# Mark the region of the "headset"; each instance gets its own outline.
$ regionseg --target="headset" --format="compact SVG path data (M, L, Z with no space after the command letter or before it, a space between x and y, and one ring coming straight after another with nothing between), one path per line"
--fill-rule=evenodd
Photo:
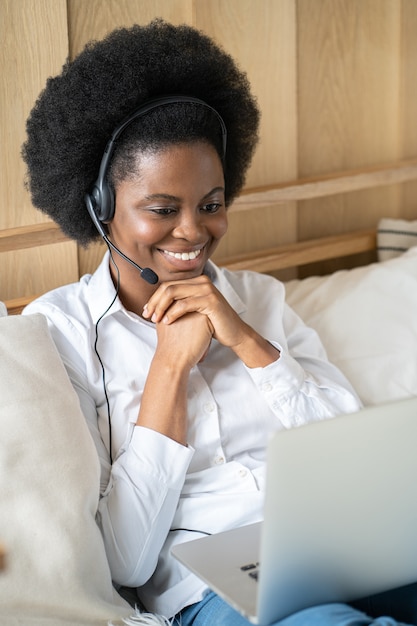
M149 100L125 118L113 132L111 137L107 144L102 157L98 175L91 192L85 195L85 204L92 220L98 231L108 246L114 250L127 261L139 270L142 278L151 284L156 284L159 280L157 275L149 268L142 268L122 252L110 241L103 225L108 223L114 218L115 204L114 194L107 180L107 171L116 146L116 142L125 129L138 118L159 107L171 104L184 103L196 103L212 111L216 116L220 124L222 139L222 161L224 165L226 152L227 134L225 123L219 113L212 107L201 99L189 96L175 95L165 96Z

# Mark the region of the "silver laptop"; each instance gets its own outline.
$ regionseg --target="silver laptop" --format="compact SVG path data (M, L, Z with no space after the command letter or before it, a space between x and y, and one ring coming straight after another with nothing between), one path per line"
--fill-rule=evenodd
M417 581L417 397L394 403L366 408L360 412L276 433L271 439L268 448L264 522L243 527L176 545L171 552L177 559L207 583L209 587L253 623L267 625L310 606L337 601L349 601Z

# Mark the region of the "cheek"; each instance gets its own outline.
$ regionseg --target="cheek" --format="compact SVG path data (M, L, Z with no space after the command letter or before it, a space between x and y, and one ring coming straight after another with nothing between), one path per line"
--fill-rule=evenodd
M131 225L130 232L134 237L139 244L152 244L158 241L165 236L166 232L165 233L166 229L161 227L161 225L156 225L155 223L149 222L142 220L138 220L137 222Z
M220 239L226 234L228 227L228 218L226 214L225 214L217 221L214 229L213 230L213 235L214 235L216 239Z

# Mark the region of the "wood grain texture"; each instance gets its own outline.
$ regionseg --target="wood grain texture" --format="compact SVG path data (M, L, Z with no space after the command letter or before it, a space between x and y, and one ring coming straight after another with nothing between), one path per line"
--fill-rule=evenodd
M68 52L66 0L2 0L0 7L0 36L2 43L0 50L0 121L2 144L0 155L0 230L45 222L47 218L32 207L29 195L24 187L25 168L20 156L21 145L25 139L25 121L48 76L59 72ZM38 249L7 252L2 253L0 271L0 300L24 294L41 292L70 281L77 277L78 269L75 243L47 246Z
M297 0L298 29L298 76L299 110L298 127L299 149L299 176L303 177L396 160L417 155L405 154L401 146L401 65L403 61L401 52L405 36L402 32L402 2L363 0L325 0L315 3L305 0ZM381 217L396 217L402 213L401 186L394 185L318 200L308 200L300 203L298 210L298 238L303 239L317 236L319 230L323 235L347 232L355 228L366 228L375 225ZM415 72L417 62L415 58L409 61Z
M0 286L0 300L3 301L12 298L28 295L44 293L61 285L73 282L78 280L77 246L72 242L64 242L33 248L1 253Z
M399 110L401 3L388 0L324 0L317 2L298 0L298 81L299 107L298 134L300 146L299 175L303 176L394 160L400 156L398 148Z
M51 222L43 223L23 226L0 231L0 252L4 252L48 245L52 243L65 242L69 240L62 232L56 224Z
M351 233L290 244L253 253L239 255L218 260L219 265L227 267L232 270L239 270L246 269L266 273L270 273L281 269L304 265L323 260L338 258L342 256L355 255L362 252L374 251L376 244L376 232L372 229Z
M417 2L413 0L402 0L401 32L400 95L400 138L402 154L406 159L417 154L417 109L416 105L417 99ZM398 214L407 219L417 219L417 181L402 186L401 205Z
M344 171L340 171L324 175L301 178L291 183L287 182L251 189L244 190L230 208L231 212L257 209L274 204L292 201L300 201L353 192L358 190L371 189L417 180L417 159L411 159L406 161L399 161L392 163L360 168Z
M68 0L69 49L71 58L78 54L87 42L94 39L101 39L112 30L119 27L129 27L135 23L145 24L155 18L160 17L172 23L192 23L192 0Z
M0 39L2 43L0 47L0 123L2 142L0 156L0 229L44 220L43 216L32 208L29 195L24 187L25 167L20 155L21 147L25 139L25 125L26 119L39 93L44 86L47 77L59 70L67 55L66 0L2 0L0 7Z

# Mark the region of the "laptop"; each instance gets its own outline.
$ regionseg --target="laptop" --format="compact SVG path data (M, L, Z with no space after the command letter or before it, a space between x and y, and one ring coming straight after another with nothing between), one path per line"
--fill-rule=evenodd
M254 624L268 625L305 608L329 602L346 602L417 581L417 397L379 406L367 407L359 412L275 433L268 444L264 521L176 545L171 552L179 561L206 582L208 586Z

